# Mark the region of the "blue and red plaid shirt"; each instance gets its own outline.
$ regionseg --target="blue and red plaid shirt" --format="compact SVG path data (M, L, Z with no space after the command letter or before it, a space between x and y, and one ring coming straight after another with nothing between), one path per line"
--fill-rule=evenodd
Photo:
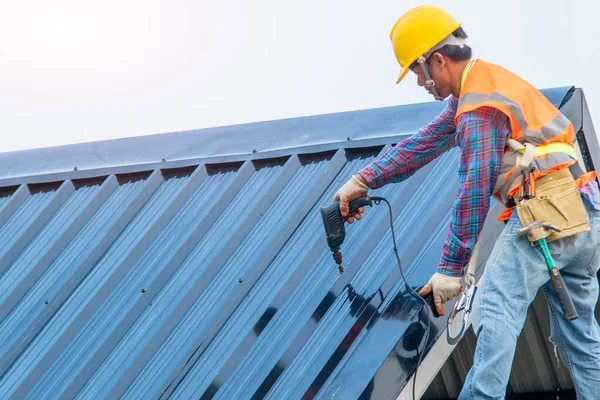
M456 145L460 147L459 179L460 187L452 211L452 218L447 239L443 247L441 259L438 265L438 272L452 276L462 276L464 266L468 263L472 250L482 228L490 206L491 196L499 173L507 139L511 134L509 119L499 110L489 107L483 107L460 115L456 126L454 121L458 103L457 97L451 96L447 105L443 112L424 128L386 151L382 157L366 167L359 172L365 179L372 189L407 179L419 169ZM580 192L600 211L600 191L596 181L591 181Z

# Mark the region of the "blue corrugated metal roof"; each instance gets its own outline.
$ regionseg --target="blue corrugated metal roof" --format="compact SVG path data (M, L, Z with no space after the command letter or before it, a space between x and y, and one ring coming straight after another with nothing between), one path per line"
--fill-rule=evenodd
M311 117L26 152L0 155L0 166L13 166L0 182L0 304L0 397L45 399L72 398L213 398L218 399L271 398L353 398L375 390L383 399L396 396L416 366L415 335L419 306L405 293L393 255L386 207L368 209L364 221L350 226L343 247L346 271L340 275L326 246L319 210L351 175L435 115L441 105L436 103ZM395 211L395 228L400 239L398 247L412 286L424 285L437 264L458 185L456 170L458 151L453 149L408 180L373 192L389 199ZM557 106L569 98L573 91L558 89L544 92ZM391 382L375 379L392 359L396 366ZM446 322L441 319L427 322L436 336ZM32 160L53 158L59 160L46 166L31 166ZM69 172L63 167L82 162L88 169ZM163 149L170 154L169 161L154 164ZM129 152L134 141L139 152ZM210 146L193 150L202 143Z

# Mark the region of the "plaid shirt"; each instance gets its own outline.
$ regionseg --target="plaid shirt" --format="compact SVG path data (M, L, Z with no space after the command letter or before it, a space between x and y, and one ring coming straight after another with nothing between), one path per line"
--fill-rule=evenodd
M509 119L499 110L486 106L460 115L456 126L454 120L457 108L458 100L452 95L444 111L424 128L391 148L380 158L359 172L366 180L370 188L375 189L390 183L400 182L410 177L419 169L456 145L461 149L458 173L460 186L452 211L452 218L446 242L443 247L441 259L438 265L438 272L452 276L462 276L464 266L468 263L472 250L482 228L490 206L491 195L497 179L507 140L511 134ZM599 210L600 192L596 181L590 181L581 191L583 196L588 198L595 208Z

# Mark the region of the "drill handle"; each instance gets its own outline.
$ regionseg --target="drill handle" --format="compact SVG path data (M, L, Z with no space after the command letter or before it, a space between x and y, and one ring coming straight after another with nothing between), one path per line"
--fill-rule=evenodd
M359 208L367 205L372 207L373 205L373 200L368 196L364 196L353 200L349 202L349 214L355 214L357 213Z

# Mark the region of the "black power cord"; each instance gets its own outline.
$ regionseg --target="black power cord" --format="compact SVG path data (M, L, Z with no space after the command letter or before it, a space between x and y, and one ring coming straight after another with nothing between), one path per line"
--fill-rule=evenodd
M423 303L423 307L418 316L420 321L421 311L425 308L427 315L427 321L425 333L424 348L422 352L419 352L417 346L418 362L413 376L412 395L413 400L415 400L416 384L416 380L419 367L422 361L423 355L425 353L425 349L428 343L430 330L429 323L431 320L431 313L428 305L424 298L419 295L409 284L407 279L404 274L404 270L399 256L396 241L396 237L394 227L393 211L391 205L387 199L383 197L370 197L378 206L382 200L387 204L389 211L390 226L393 240L393 248L398 264L402 279L409 294Z
M427 314L427 322L425 332L424 348L427 346L430 332L429 321L431 321L431 313L428 305L424 298L419 295L409 284L404 272L398 252L394 227L393 213L391 205L386 198L377 196L370 197L377 206L383 201L387 204L389 211L390 226L393 240L393 248L398 264L402 279L405 285L407 292L414 298L423 303L423 309L425 309ZM177 381L177 377L184 371L201 346L200 344L194 351L184 364L180 370L173 379L162 392L158 398L161 399L166 394L173 384ZM419 349L417 345L418 362L415 370L413 379L412 396L413 400L415 400L416 384L416 379L419 367L421 363L424 352L419 352ZM418 315L420 321L421 309ZM380 288L380 294L383 298L383 295Z

